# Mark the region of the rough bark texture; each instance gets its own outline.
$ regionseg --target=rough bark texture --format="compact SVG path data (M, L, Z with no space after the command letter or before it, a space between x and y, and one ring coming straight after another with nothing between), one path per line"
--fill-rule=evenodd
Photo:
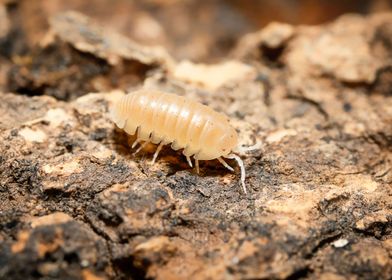
M1 84L4 92L0 94L0 279L309 279L389 279L392 272L392 13L368 16L348 15L324 25L309 27L274 23L257 32L242 37L229 56L220 65L181 64L174 59L163 49L144 46L101 27L93 20L74 12L64 13L53 17L45 41L27 56L15 56L12 62L4 58L13 33L6 14L0 9ZM261 148L243 156L247 172L248 197L243 194L239 185L239 169L232 174L216 161L202 162L200 175L190 168L181 154L165 146L156 165L149 164L155 147L151 145L137 156L132 155L129 137L113 125L108 114L111 104L127 89L139 88L143 85L193 98L227 114L238 131L242 145L262 143Z

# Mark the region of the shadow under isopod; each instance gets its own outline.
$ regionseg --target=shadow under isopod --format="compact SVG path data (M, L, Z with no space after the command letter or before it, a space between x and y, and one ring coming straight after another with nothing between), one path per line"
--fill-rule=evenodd
M136 135L130 135L125 132L113 124L113 129L110 134L110 142L111 148L115 150L115 153L123 159L133 161L138 164L140 169L147 175L158 175L163 173L167 175L164 176L170 176L180 171L188 170L193 176L207 177L221 177L227 174L234 174L219 164L218 160L206 161L202 161L200 165L200 173L197 174L196 169L191 167L187 164L186 159L182 154L182 149L176 151L171 149L170 144L163 146L158 158L154 164L151 163L154 153L157 147L157 145L150 143L136 154L134 154L138 147L131 148L132 144L136 141Z

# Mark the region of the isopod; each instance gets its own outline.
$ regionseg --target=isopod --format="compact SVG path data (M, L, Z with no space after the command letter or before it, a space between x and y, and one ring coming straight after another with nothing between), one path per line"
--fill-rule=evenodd
M137 153L149 143L159 144L153 156L152 163L156 161L157 157L163 146L171 143L171 148L175 150L183 149L182 153L184 154L190 167L193 167L191 157L194 156L196 170L199 174L199 160L211 160L216 159L228 169L234 171L222 158L232 159L236 160L241 170L241 184L244 192L247 193L245 185L245 168L243 162L239 156L232 152L239 150L238 143L238 136L236 130L230 125L228 117L215 111L207 106L187 98L173 94L158 91L141 89L128 94L122 97L113 107L111 111L112 119L116 125L130 135L138 134L136 140L131 147L134 148L138 143L145 142L134 152Z

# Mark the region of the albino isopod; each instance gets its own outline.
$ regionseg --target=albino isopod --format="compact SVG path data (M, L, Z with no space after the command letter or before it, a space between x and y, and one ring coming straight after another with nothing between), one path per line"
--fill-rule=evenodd
M171 144L171 148L175 150L182 149L190 167L192 167L191 156L194 156L197 173L199 173L199 160L211 160L216 159L232 172L233 168L226 163L223 158L234 159L238 162L241 170L241 182L244 193L248 193L245 186L245 168L242 159L232 152L240 151L238 144L238 135L234 128L229 124L229 120L226 116L215 111L209 107L184 97L158 91L146 90L142 89L123 96L114 106L111 113L112 118L116 125L130 135L137 133L137 138L131 147L133 148L140 142L145 141L134 153L137 153L150 142L154 144L159 144L153 156L152 162L154 163L163 145Z

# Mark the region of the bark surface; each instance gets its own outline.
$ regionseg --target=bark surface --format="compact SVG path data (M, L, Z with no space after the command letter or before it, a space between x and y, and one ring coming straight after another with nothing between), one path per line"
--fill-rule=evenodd
M66 12L51 17L48 32L37 46L22 51L26 38L16 31L9 14L11 10L1 6L0 11L0 197L0 279L178 279L388 279L392 272L392 14L377 14L369 16L347 15L325 25L296 27L281 23L273 23L259 31L237 38L236 47L219 63L206 65L175 60L164 48L147 46L99 25L95 20L77 12ZM171 92L197 100L229 116L240 137L240 143L246 146L260 141L261 148L242 156L246 167L248 196L241 192L239 168L233 174L216 161L202 162L200 175L191 169L181 154L165 147L154 165L149 164L156 146L150 145L135 157L129 147L133 139L115 127L108 113L113 102L126 91L143 87ZM6 53L13 43L15 54Z

